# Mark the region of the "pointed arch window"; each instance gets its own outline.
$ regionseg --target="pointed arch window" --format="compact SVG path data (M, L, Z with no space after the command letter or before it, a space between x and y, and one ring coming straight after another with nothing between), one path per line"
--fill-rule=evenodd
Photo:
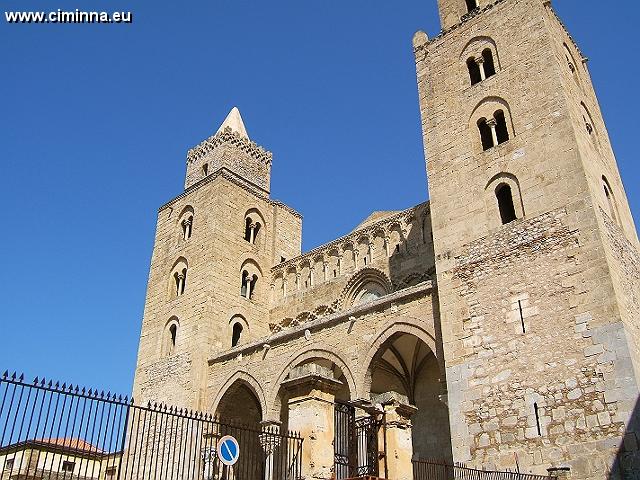
M619 225L619 221L615 199L613 192L609 183L605 176L602 176L602 183L605 196L607 203L609 216L615 223Z
M255 294L255 290L257 283L258 276L255 274L250 274L247 270L243 270L241 280L241 296L251 300L253 299Z
M194 216L190 215L181 222L182 230L182 235L184 240L190 239L192 235L193 217Z
M178 337L179 323L176 317L173 317L168 323L165 328L163 335L162 348L162 356L170 356L176 353L177 339Z
M231 346L234 347L238 345L240 341L242 335L243 329L243 327L241 323L238 322L233 325L232 332L232 339Z
M253 216L246 215L245 219L244 228L244 232L243 239L252 244L256 244L259 237L258 236L263 224L260 223L261 218L259 215L257 220L254 220Z
M511 186L505 183L502 183L496 187L495 193L498 204L502 225L507 224L517 219Z
M477 124L479 131L482 147L485 151L497 145L504 143L509 140L509 133L506 118L503 110L496 110L491 119L482 118L478 120Z
M174 272L174 277L176 292L176 296L180 296L184 294L186 286L187 269L185 268L180 271Z

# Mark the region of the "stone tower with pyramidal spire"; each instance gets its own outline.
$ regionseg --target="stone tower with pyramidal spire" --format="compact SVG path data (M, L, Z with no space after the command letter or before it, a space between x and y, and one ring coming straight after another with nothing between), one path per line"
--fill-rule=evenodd
M215 134L190 150L187 155L185 191L159 209L155 242L151 263L133 395L140 403L159 398L165 403L202 410L207 407L203 399L208 355L227 349L230 340L247 342L268 332L269 269L274 263L299 255L301 246L301 216L292 209L270 199L269 190L272 153L250 140L238 108L234 106Z

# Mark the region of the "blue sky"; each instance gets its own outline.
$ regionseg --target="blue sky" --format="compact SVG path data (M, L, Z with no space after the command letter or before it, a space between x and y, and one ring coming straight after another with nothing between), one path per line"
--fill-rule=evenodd
M304 214L304 249L308 249L348 232L373 210L406 208L427 199L427 195L411 39L416 29L438 34L436 0L378 1L237 1L145 2L135 0L69 1L3 0L5 10L91 9L130 10L134 16L133 25L0 25L2 106L0 113L0 199L5 209L0 245L4 255L0 276L1 332L0 367L127 393L132 381L157 209L182 191L186 151L214 132L232 106L239 106L252 139L274 152L271 194ZM640 4L634 1L596 2L557 0L553 4L590 60L590 68L636 220L640 217L640 187L636 140L640 67L633 49Z

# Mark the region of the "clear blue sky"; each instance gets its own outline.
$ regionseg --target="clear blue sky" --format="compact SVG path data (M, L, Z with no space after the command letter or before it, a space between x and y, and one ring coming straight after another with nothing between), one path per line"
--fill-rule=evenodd
M419 28L434 36L439 30L435 0L272 1L218 0L180 2L125 0L60 0L3 0L4 10L69 8L131 10L134 15L133 25L0 25L2 106L0 110L1 204L4 208L0 248L4 254L0 275L1 367L126 393L131 387L157 208L182 191L186 151L214 132L233 104L239 106L251 137L274 153L271 194L304 214L304 249L308 249L347 232L373 210L406 208L427 198L411 38ZM640 67L634 49L640 3L629 0L610 2L554 0L557 9L587 56L636 220L640 219L640 170L637 153Z

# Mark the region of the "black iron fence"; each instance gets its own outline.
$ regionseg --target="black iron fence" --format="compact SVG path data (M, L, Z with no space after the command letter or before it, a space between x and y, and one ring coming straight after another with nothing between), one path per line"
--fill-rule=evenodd
M334 456L335 480L368 476L379 477L379 450L378 437L382 421L374 416L364 416L356 419L356 411L354 405L337 401L334 405Z
M448 464L435 461L419 460L413 460L413 476L414 480L555 480L554 477L506 471L492 471L480 470L467 467L461 464Z
M302 475L302 439L297 433L280 433L276 427L259 428L222 422L209 415L162 405L137 406L130 398L35 378L33 383L25 383L23 377L6 373L0 379L0 480L28 479L56 480L61 479L132 480L298 480ZM232 466L224 465L217 452L218 440L231 434L239 444L238 462Z

